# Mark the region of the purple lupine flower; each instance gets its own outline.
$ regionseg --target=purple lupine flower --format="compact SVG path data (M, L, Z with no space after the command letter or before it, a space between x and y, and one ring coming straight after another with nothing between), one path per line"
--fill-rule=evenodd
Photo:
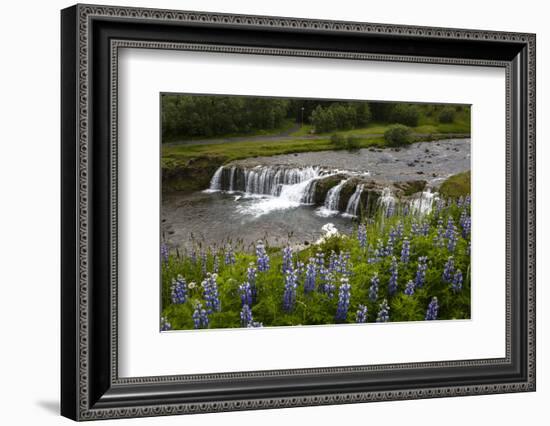
M247 328L261 328L263 327L263 323L251 320L247 325Z
M425 320L436 320L438 315L439 306L437 297L433 297L430 302L427 309L426 314Z
M415 290L415 284L413 280L409 280L406 285L404 292L406 295L411 296L414 294Z
M421 233L423 236L427 236L429 234L430 226L428 222L426 221L425 220L422 224L422 228Z
M386 212L386 217L389 218L393 216L394 212L394 203L392 202L390 202L387 207Z
M368 319L368 310L367 306L360 304L356 313L356 323L366 323Z
M462 236L465 240L467 238L471 231L471 218L470 216L466 216L462 225Z
M444 231L442 218L438 218L437 233L435 237L434 235L433 241L435 246L439 248L443 247L444 243L443 238L444 240Z
M282 271L285 275L287 271L292 270L294 269L293 264L293 252L291 247L289 246L288 246L283 249L283 256Z
M379 278L377 274L375 274L371 279L371 284L369 290L369 300L375 302L378 296L379 282Z
M178 275L177 278L172 280L171 291L171 300L173 304L182 304L186 302L187 298L187 285L185 280L182 275Z
M335 281L335 276L332 272L326 271L325 278L325 282L322 288L322 292L326 294L329 298L333 298L336 288L334 281Z
M397 225L396 232L396 237L397 239L401 239L403 237L404 231L404 226L402 222L400 220Z
M239 286L239 292L242 306L247 305L252 305L253 299L251 286L249 282L245 282L240 285Z
M270 269L270 262L269 257L265 248L265 246L262 241L258 241L256 248L257 264L259 273L260 272L264 272Z
M318 272L320 269L324 269L324 256L323 252L319 251L317 251L315 258L317 268Z
M197 264L197 258L196 251L197 250L193 249L190 256L192 264L195 265Z
M396 293L397 289L398 271L398 267L397 262L395 256L392 258L392 262L390 268L390 278L388 286L388 291L390 296Z
M396 237L396 233L394 228L392 227L389 233L387 244L384 251L385 256L392 256L393 254L394 245Z
M453 256L449 256L447 261L445 264L443 273L442 278L444 282L450 283L452 280L454 272L454 260Z
M240 313L241 325L243 327L248 327L248 326L253 320L253 318L251 310L249 306L250 305L244 304Z
M454 221L451 215L448 218L447 225L445 233L445 238L450 238L455 232L455 228Z
M195 309L192 315L193 320L195 329L201 329L208 328L209 322L208 314L206 310L205 310L200 302L195 305Z
M228 244L225 251L225 257L224 255L225 264L227 265L231 265L236 263L235 255L232 246L229 244Z
M367 232L366 227L364 224L360 224L358 228L358 236L359 244L362 249L366 249L365 248L367 244Z
M457 201L457 207L462 208L462 207L464 203L464 197L462 196L460 196Z
M167 243L162 242L161 245L160 250L161 254L161 258L164 263L168 263L169 259L169 250L166 244Z
M404 208L403 209L403 214L404 216L408 216L409 214L409 208L408 204L405 204Z
M465 208L469 208L471 203L471 197L468 193L468 195L466 195L464 202L464 206Z
M172 329L172 325L171 324L167 319L166 317L161 316L160 321L160 331L168 331Z
M204 290L204 296L207 313L210 314L213 312L217 312L221 311L221 303L219 297L217 283L217 274L213 274L207 273L207 277L201 284Z
M449 252L454 252L457 242L457 234L455 229L449 233L449 234L447 246Z
M456 293L461 291L462 289L463 277L462 273L460 269L458 269L455 274L452 281L451 285L451 289Z
M253 287L256 285L257 275L257 270L254 266L254 262L250 262L249 265L247 269L247 280L251 287Z
M376 322L388 322L389 320L389 312L390 308L388 304L386 299L384 299L382 303L379 306L379 311L377 317Z
M349 282L348 278L342 277L341 280L341 284L339 288L338 305L336 315L336 320L345 321L347 317L350 302L351 290L351 286Z
M420 289L423 285L425 281L425 277L427 268L427 257L425 256L420 256L418 259L418 264L417 271L415 279L415 286Z
M315 290L316 276L317 274L315 262L315 258L309 258L309 262L306 267L306 275L304 285L304 293L310 293Z
M410 254L410 242L406 236L403 241L401 253L401 262L404 263L408 263Z
M288 312L291 312L294 308L296 300L296 291L297 285L296 278L296 273L291 269L286 271L285 276L285 284L283 298L283 309Z
M411 225L411 233L414 235L419 235L421 232L420 228L417 222L415 221L413 221Z
M215 273L219 273L219 256L217 255L215 255L213 262L213 272Z
M331 253L329 257L329 262L328 271L332 273L336 272L338 268L338 259L335 252L333 251L331 251Z

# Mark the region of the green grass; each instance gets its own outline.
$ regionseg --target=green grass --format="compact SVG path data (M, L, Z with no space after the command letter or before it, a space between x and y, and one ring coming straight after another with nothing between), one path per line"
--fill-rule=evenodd
M457 114L457 117L453 123L440 123L435 119L428 117L422 116L419 121L419 125L411 128L415 134L446 134L451 133L470 134L470 126L469 122L466 118L464 112L460 115ZM389 123L372 123L368 127L362 128L314 134L316 136L328 136L334 134L338 134L344 136L360 136L383 135L391 124ZM301 129L291 134L293 136L306 136L311 135L312 125L304 125Z
M452 176L443 182L439 189L441 195L447 198L457 198L461 196L465 196L469 194L471 189L471 171L460 173Z
M355 314L360 304L368 306L368 322L376 321L380 305L385 298L390 303L390 321L420 321L425 319L427 306L433 297L437 297L440 306L438 319L470 319L470 270L469 235L463 238L459 222L462 211L455 203L439 212L434 211L422 219L409 215L405 216L400 214L387 218L380 214L367 224L368 244L364 249L360 246L356 230L348 235L335 236L318 245L294 252L294 262L299 260L305 264L320 251L327 267L331 253L349 253L351 265L350 270L351 297L347 320L338 322L354 323L356 318ZM257 297L251 308L255 321L262 322L264 326L277 326L334 324L337 307L341 274L337 272L334 281L335 286L332 297L319 290L320 280L318 275L316 282L316 290L311 293L304 293L304 275L299 275L295 306L290 312L284 311L282 302L285 289L285 279L281 270L282 260L282 247L268 247L271 268L265 272L258 272L256 283ZM162 269L162 314L171 324L173 329L193 329L192 314L198 302L205 306L204 292L200 284L205 276L198 245L194 262L191 253L176 255L172 253ZM247 280L247 267L256 265L256 254L235 243L236 264L224 265L224 251L202 246L206 254L205 269L212 273L215 255L219 261L219 271L216 279L221 303L221 310L210 315L210 328L229 328L240 327L241 303L238 286ZM403 226L403 236L395 239L393 251L398 267L397 293L389 295L389 287L391 256L384 256L377 262L369 262L380 243L387 246L389 234L392 228L396 229L400 222ZM439 223L447 223L450 216L458 228L458 242L453 252L449 251L446 239L442 239L442 246L435 243ZM454 292L449 283L443 281L442 276L445 264L452 254L456 268L461 270L464 279L462 291ZM195 282L194 288L188 290L187 302L173 305L170 297L172 280L180 274L188 283ZM416 278L419 256L427 256L428 260L424 284L411 296L404 294L406 283ZM410 260L402 262L400 257L404 235L410 240ZM369 293L372 278L377 273L380 280L378 292L374 300L370 300ZM414 222L427 224L430 228L426 236L412 231Z
M264 141L250 141L221 144L197 145L171 145L162 147L162 162L163 168L169 169L184 164L193 159L199 158L210 158L224 163L241 159L260 156L268 156L306 152L334 150L334 145L328 139L292 139L274 142ZM359 139L360 148L366 148L374 146L380 147L384 146L384 141L382 137L379 138Z

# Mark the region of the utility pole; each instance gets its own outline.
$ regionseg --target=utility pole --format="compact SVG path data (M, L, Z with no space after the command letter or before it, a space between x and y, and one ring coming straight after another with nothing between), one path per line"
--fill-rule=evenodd
M301 127L303 127L304 121L303 115L304 113L304 109L305 109L303 105L301 108Z

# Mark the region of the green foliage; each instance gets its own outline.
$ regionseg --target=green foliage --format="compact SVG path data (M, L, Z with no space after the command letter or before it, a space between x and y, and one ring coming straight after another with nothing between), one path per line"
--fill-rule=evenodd
M163 138L177 137L182 138L209 137L230 134L245 134L260 130L274 129L281 126L287 116L289 101L284 99L252 97L222 96L172 95L162 95L162 128Z
M367 248L360 248L356 229L350 235L335 235L316 245L309 246L295 253L294 259L305 263L319 252L323 254L327 266L330 253L349 252L351 265L351 301L346 323L355 323L355 314L360 303L368 307L368 322L375 322L381 301L388 299L391 321L424 321L427 307L432 297L437 297L440 307L438 319L470 319L470 256L468 251L469 237L465 239L460 235L454 252L450 253L446 246L438 247L434 242L437 232L438 220L445 224L451 216L457 225L462 211L456 204L452 204L439 214L435 211L421 218L399 213L389 218L379 212L374 218L364 222L367 230ZM257 272L257 297L252 306L253 320L261 322L266 326L278 326L334 324L338 300L337 289L333 298L317 290L306 295L303 290L303 275L299 276L298 283L296 306L292 312L285 312L282 307L284 288L284 278L281 271L282 261L282 251L280 247L267 247L272 267L267 272ZM201 257L194 263L191 256L171 252L168 263L162 267L162 316L166 317L174 329L193 329L192 314L196 303L203 300L203 290L200 284L203 277ZM219 256L220 267L217 279L222 310L210 315L210 328L239 328L241 304L238 287L246 279L247 269L251 262L255 265L255 254L236 244L236 264L224 265L222 251L206 250L207 259L206 270L213 271L214 256ZM410 242L410 259L408 263L399 262L403 238L397 238L392 251L398 262L398 288L394 296L387 293L390 274L391 256L382 257L378 262L369 262L379 241L387 243L390 230L401 223ZM180 305L172 304L170 298L170 282L178 274L183 275L188 283L194 283L194 288L188 289L188 300ZM443 267L452 253L456 268L461 270L464 278L462 291L455 293L449 284L442 280ZM417 288L412 297L404 294L405 284L415 278L419 256L428 256L425 282L422 288ZM376 301L369 300L370 279L377 273L381 281ZM431 226L427 235L412 233L413 222L426 221Z
M388 127L384 134L384 139L389 146L396 147L410 144L412 141L412 130L408 127L404 125L400 124L396 124Z
M417 106L408 104L399 103L394 105L390 115L390 122L397 123L412 127L417 126L419 120L420 114Z
M471 189L471 171L460 173L452 176L445 180L440 187L439 191L441 195L447 198L457 198L469 194Z
M361 142L359 137L352 135L348 135L346 138L346 149L350 150L351 151L359 149L361 145Z
M345 136L341 134L333 134L330 139L331 143L335 146L336 149L346 149L351 151L359 149L361 146L361 139L354 135L349 135Z
M442 109L439 114L439 122L442 123L451 123L455 120L456 110L455 108L451 106L447 106Z
M326 106L318 105L312 112L309 120L313 126L316 133L324 133L336 130L344 130L359 127L363 127L369 124L371 119L371 114L369 105L365 102L344 102L346 103L337 102Z

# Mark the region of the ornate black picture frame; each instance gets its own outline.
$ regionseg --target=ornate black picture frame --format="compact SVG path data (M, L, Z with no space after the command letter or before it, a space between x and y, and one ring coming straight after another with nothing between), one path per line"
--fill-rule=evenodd
M75 420L84 420L255 409L529 391L535 391L535 35L530 34L237 15L86 5L76 5L61 11L62 97L62 268L61 301L62 339L61 414ZM118 377L117 338L117 52L120 47L170 49L319 57L502 67L506 72L506 348L505 358L422 363L351 366L196 375L124 378Z

